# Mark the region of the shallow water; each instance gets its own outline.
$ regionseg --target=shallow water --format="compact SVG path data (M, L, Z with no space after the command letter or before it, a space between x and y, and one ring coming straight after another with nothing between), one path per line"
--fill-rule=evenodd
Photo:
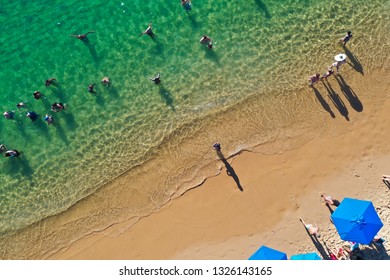
M226 156L262 143L283 140L301 132L288 129L299 123L302 128L314 126L306 113L319 110L297 93L306 87L308 76L318 71L322 74L332 62L334 55L343 50L337 43L347 30L352 30L354 35L347 51L357 76L381 67L389 53L389 1L340 0L325 4L314 1L218 1L204 0L194 1L192 11L186 13L177 1L65 1L35 0L2 3L0 9L1 43L2 47L0 81L2 92L0 100L3 111L15 109L15 120L0 119L0 142L23 153L20 158L2 158L0 176L0 231L5 241L14 235L23 240L47 235L42 228L24 236L20 230L36 222L46 224L41 220L62 212L89 195L103 196L95 192L105 184L127 171L132 175L131 190L121 187L106 193L119 195L106 204L93 206L80 229L71 231L69 224L52 236L66 241L125 219L146 215L160 207L174 196L202 182L210 173L208 167L215 158L209 155L211 142L226 138ZM41 117L33 123L25 117L25 112L14 107L19 101L25 101L29 110L35 110ZM199 39L204 33L213 38L213 49L208 49L199 44ZM59 101L67 104L67 110L59 113L50 112L50 104ZM139 35L151 21L156 35L155 39ZM68 35L91 31L87 44ZM49 127L42 119L49 112L55 117L55 123ZM60 84L46 88L43 81L54 76ZM155 85L148 78L161 73L162 85ZM111 78L112 86L107 88L99 82L105 75ZM41 91L47 99L34 100L32 94L36 90ZM16 256L19 249L10 246L5 256ZM96 83L96 94L87 93L87 85ZM53 247L64 245L53 240Z

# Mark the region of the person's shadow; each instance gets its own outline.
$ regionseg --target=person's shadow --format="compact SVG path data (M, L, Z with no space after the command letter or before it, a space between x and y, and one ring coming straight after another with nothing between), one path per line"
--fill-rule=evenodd
M198 29L199 24L196 19L195 15L191 12L187 12L188 18L191 24L192 28L196 29L197 27Z
M266 5L260 0L255 0L256 5L257 3L258 8L264 11L265 15L265 16L267 19L271 19L271 16Z
M219 57L218 56L214 49L213 49L214 47L211 49L207 47L201 46L204 47L205 53L205 57L210 60L214 61L217 65L220 65Z
M348 65L349 65L358 72L364 75L364 71L362 66L358 59L353 55L351 51L350 52L346 46L343 46L344 51L348 58L351 62L347 61Z
M339 96L332 88L329 83L330 82L323 82L323 84L325 87L327 91L330 98L331 98L332 102L341 115L344 116L347 121L349 121L348 113L349 115L349 113L344 103Z
M363 110L363 106L361 102L352 88L348 85L340 74L334 76L339 85L342 92L349 102L352 108L356 110L358 112L362 112Z
M382 179L383 183L390 189L390 182L386 181L388 180Z
M318 90L313 86L312 85L313 92L314 90L315 95L320 103L324 109L324 110L328 112L332 118L335 118L335 114L334 114L329 105L322 96Z
M174 103L173 98L170 92L160 83L158 86L159 86L159 93L160 95L164 100L167 106L173 110L174 112L175 110L173 104Z
M20 151L21 155L19 157L15 158L9 158L6 167L9 174L18 174L18 173L30 179L33 174L33 170L25 156L23 155L23 151Z
M226 170L227 175L232 177L236 183L238 188L241 192L243 191L243 187L241 185L238 177L231 165L228 162L220 150L217 150L217 154L223 163L225 164Z
M99 58L97 54L96 49L94 44L91 44L89 40L85 41L84 40L85 47L86 45L88 49L91 55L91 56L96 64L100 63L99 62Z
M320 254L323 259L325 260L329 260L330 258L323 246L319 240L317 236L313 236L309 231L305 225L303 225L307 233L317 250Z

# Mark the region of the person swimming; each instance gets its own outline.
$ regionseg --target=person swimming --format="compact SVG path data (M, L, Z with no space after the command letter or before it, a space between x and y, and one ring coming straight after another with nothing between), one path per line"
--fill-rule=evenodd
M153 40L155 36L155 35L152 30L152 24L151 22L148 26L148 28L143 32L139 34L139 36L146 35L150 36Z
M185 11L190 11L192 8L192 4L190 0L181 0L181 4L183 7Z
M26 108L26 103L22 101L20 102L15 106L20 110L22 108Z
M18 157L20 154L21 153L17 150L7 150L4 154L5 157Z
M207 47L211 49L212 47L212 39L209 37L205 35L203 35L200 40L199 42L203 45L207 45Z
M56 82L57 84L57 82L56 78L50 78L45 81L45 86L48 87L51 85L54 85Z
M87 35L91 33L94 33L94 31L88 31L87 33L83 34L78 34L80 35L72 34L68 36L73 37L74 37L84 42L88 42L88 40Z
M57 102L53 103L51 106L51 110L54 112L59 112L66 109L65 104Z
M153 77L148 78L156 84L160 84L161 82L160 74L158 74L154 77Z
M88 85L88 92L91 93L96 93L95 89L94 91L95 84L92 84Z
M27 112L26 117L30 118L31 121L36 121L38 117L38 114L33 111L29 111L31 112Z
M7 119L13 119L14 117L14 111L7 111L3 113L4 117Z
M54 118L50 115L46 114L45 118L44 116L44 121L46 121L48 125L52 124L54 122Z
M106 86L110 86L110 78L108 77L104 77L101 81L102 84Z
M0 153L4 153L7 149L5 145L4 144L0 144Z
M33 97L38 100L43 97L45 96L41 93L42 92L36 91L33 93Z

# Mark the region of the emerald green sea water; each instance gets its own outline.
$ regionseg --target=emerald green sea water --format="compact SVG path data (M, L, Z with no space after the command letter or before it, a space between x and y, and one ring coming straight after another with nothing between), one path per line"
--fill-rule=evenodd
M213 141L220 140L219 135L204 130L200 123L210 121L218 114L228 115L231 108L245 104L246 100L261 100L264 108L278 100L290 99L288 94L307 85L307 77L318 71L324 72L340 49L336 42L352 29L354 37L349 44L354 47L354 55L367 62L363 67L366 72L381 67L384 59L389 53L389 24L390 0L345 0L322 2L311 0L252 0L244 1L222 0L194 0L191 12L185 12L179 1L123 0L119 1L95 0L54 0L10 1L0 0L0 64L0 105L3 111L15 110L14 120L0 119L0 142L10 149L17 149L23 153L19 158L0 158L0 234L4 240L31 225L64 211L98 190L104 185L125 172L140 174L143 166L149 164L148 170L157 170L159 181L153 180L145 184L154 190L143 199L135 195L146 192L145 185L133 185L134 202L129 198L126 211L142 216L160 207L183 185L188 189L203 180L202 169L212 160L205 155ZM253 140L250 123L230 149L231 154L268 139L275 132L269 112L283 112L283 108L271 108L252 122L267 120L261 140ZM175 155L175 148L200 134L213 135L205 145L193 146L190 155ZM15 105L21 101L27 102L27 110L37 112L40 118L34 122L25 117L26 109L18 110ZM171 147L170 161L164 167L158 159L162 148ZM204 33L213 38L213 49L208 49L198 42ZM55 113L50 111L50 105L55 102L67 103L67 110ZM116 216L126 217L125 211L115 213L115 202L103 221L107 221ZM138 36L149 24L153 24L154 40L148 36ZM241 115L230 116L226 119L233 122L240 118L249 119L252 113L243 110ZM85 42L69 36L93 31ZM45 88L44 80L55 76L59 84ZM42 120L46 113L54 116L54 124L49 126ZM148 77L161 74L162 83L156 86ZM111 87L104 87L99 81L105 76L111 77ZM47 98L36 101L32 95L34 91L41 91ZM87 85L96 83L96 95L87 92ZM92 225L86 232L95 230ZM12 255L12 245L7 253Z

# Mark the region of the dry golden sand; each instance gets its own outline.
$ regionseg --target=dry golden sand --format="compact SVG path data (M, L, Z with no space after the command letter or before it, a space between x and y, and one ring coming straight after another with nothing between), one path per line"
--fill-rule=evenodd
M286 252L289 256L300 253L316 251L321 254L321 248L316 248L299 221L299 216L309 223L317 223L322 233L321 243L333 248L343 243L329 219L330 213L320 199L321 191L329 194L341 201L344 197L348 197L371 200L376 208L384 224L380 233L386 240L384 250L378 252L368 246L361 246L367 259L389 259L390 190L381 180L381 175L390 173L390 144L388 130L390 123L389 107L390 83L373 77L355 75L359 78L350 84L356 92L360 93L359 97L365 109L361 112L354 111L342 95L349 112L350 121L346 121L335 108L328 97L325 97L335 115L335 120L319 104L319 114L325 114L332 124L332 130L309 141L303 140L295 148L278 155L267 155L255 149L250 152L244 152L228 160L238 177L243 188L241 193L232 177L227 175L224 165L216 159L217 168L222 169L218 176L209 179L199 187L189 191L179 198L172 201L156 213L142 219L127 231L117 237L110 237L110 229L86 237L49 257L53 259L246 259L260 246L264 245ZM324 92L323 86L319 84L320 92ZM384 78L388 69L384 69Z

